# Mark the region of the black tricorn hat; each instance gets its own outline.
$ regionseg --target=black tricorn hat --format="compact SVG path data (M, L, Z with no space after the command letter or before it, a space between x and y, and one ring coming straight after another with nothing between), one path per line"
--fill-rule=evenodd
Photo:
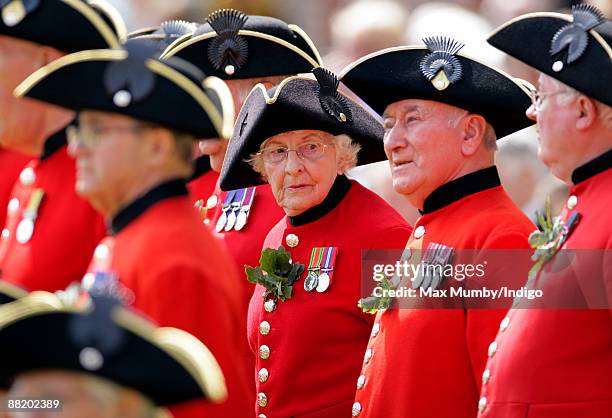
M520 16L506 23L494 31L488 39L490 44L519 60L595 99L612 107L612 21L605 19L599 10L592 6L583 4L572 7L572 15L556 13L534 13Z
M114 48L119 47L126 34L125 25L116 9L104 0L0 0L0 34L33 42L53 47L62 51L69 52L91 49Z
M347 66L339 75L340 80L381 115L389 104L406 99L420 99L440 102L460 108L483 116L494 129L499 139L533 124L525 115L525 111L531 103L532 86L523 80L514 78L497 69L460 54L463 44L446 37L434 37L424 39L425 46L405 46L386 49L368 55Z
M0 305L12 302L18 299L27 295L28 293L23 289L0 279Z
M50 293L37 291L10 304L0 307L0 357L4 360L0 369L0 382L7 383L20 374L30 371L48 369L88 373L111 381L119 385L137 390L159 406L165 406L200 398L205 398L213 402L223 402L227 396L223 374L213 355L198 339L183 331L173 328L159 328L144 317L125 307L113 296L94 296L85 299L69 300Z
M246 15L239 11L230 9L223 9L210 14L202 25L191 35L186 35L187 39L180 38L168 47L163 57L178 56L198 66L206 75L212 75L225 79L240 79L281 75L289 75L309 72L315 67L322 65L322 60L312 41L300 27L272 17Z
M132 40L125 45L125 49L80 51L63 57L34 72L15 89L15 96L32 98L77 111L94 110L115 113L158 124L167 128L191 134L198 138L219 137L230 137L233 129L234 109L230 91L222 80L215 77L205 77L196 67L180 59L161 60L157 58L158 52L157 46L149 41Z
M131 32L127 34L127 40L137 39L142 40L150 40L156 42L160 50L160 55L172 44L179 38L184 41L189 39L189 37L197 28L197 24L183 20L169 20L161 23L160 26L144 28Z
M316 79L303 75L286 78L277 86L267 91L261 83L255 86L247 98L238 116L233 136L229 143L220 178L220 185L223 191L263 184L263 180L247 161L252 154L258 152L261 144L267 139L281 133L297 130L319 130L335 135L346 134L362 147L358 154L357 166L387 159L383 147L383 139L384 129L379 116L353 96L338 91L339 82L334 74L324 68L318 67L313 70Z

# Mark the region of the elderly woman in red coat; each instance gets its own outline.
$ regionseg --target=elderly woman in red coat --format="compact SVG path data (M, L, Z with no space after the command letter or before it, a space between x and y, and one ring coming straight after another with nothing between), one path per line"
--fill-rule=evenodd
M356 165L385 160L382 143L383 127L375 114L339 91L336 77L325 69L313 69L315 78L301 76L285 79L278 87L267 91L260 85L253 90L240 113L221 176L221 187L228 190L269 182L278 204L287 215L268 233L259 266L246 268L248 279L257 283L249 308L248 329L249 342L256 357L254 376L257 385L256 416L260 418L302 417L315 418L349 416L365 347L372 329L373 317L362 312L356 304L361 295L361 259L363 249L403 248L411 232L410 226L383 200L357 182L347 178L344 172Z

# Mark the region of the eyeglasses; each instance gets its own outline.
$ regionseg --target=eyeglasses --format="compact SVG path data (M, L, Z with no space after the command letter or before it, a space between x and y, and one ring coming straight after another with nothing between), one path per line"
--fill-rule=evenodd
M257 153L257 155L261 156L264 162L271 164L279 164L287 159L289 152L294 151L300 159L305 160L314 161L319 159L325 154L325 149L329 146L333 146L333 144L325 144L321 142L307 142L302 144L301 144L295 149L290 149L284 146L272 146L264 149Z
M535 92L531 97L532 103L535 111L538 112L541 110L544 100L549 97L560 94L568 94L572 92L565 90L559 90L554 92Z
M154 129L156 126L145 124L134 124L136 125L124 126L82 126L76 126L72 125L66 128L66 134L69 144L80 144L87 148L93 148L98 143L100 139L106 135L125 132L134 133L142 132L143 130Z

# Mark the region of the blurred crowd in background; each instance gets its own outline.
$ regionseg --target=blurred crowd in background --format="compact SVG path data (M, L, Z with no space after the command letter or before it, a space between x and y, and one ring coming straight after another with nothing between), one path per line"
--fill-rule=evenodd
M158 25L162 21L174 19L203 22L209 13L220 8L234 8L248 14L273 16L298 25L308 33L323 56L324 66L337 73L350 63L370 53L386 48L403 45L420 44L423 38L433 34L451 36L465 43L463 53L537 85L537 72L488 45L484 39L499 25L521 14L539 11L568 11L573 4L589 3L598 7L609 19L612 15L612 0L590 0L585 2L568 0L455 0L445 1L403 0L150 0L109 0L119 9L130 31ZM535 219L535 212L542 209L548 196L554 214L562 208L566 195L566 186L551 175L537 157L537 130L532 127L500 140L497 164L503 185L513 199L531 219ZM383 162L353 169L351 175L386 199L412 224L419 213L405 204L405 200L392 189L387 163Z

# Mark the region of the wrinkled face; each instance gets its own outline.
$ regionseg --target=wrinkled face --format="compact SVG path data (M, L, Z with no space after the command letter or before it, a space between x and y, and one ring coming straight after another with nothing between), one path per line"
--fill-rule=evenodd
M76 189L79 194L93 203L101 201L121 202L125 193L147 169L147 162L142 150L142 146L146 132L145 125L130 117L109 113L93 111L85 111L80 114L79 121L79 131L76 135L77 139L70 142L69 151L76 159L77 176Z
M572 133L575 129L576 111L572 105L577 96L573 98L549 76L541 74L539 80L538 94L540 98L537 104L533 104L527 111L527 116L531 119L537 121L539 142L538 155L544 164L548 166L552 173L561 180L568 181L574 168L573 158L569 158L576 153L576 145Z
M235 115L238 115L243 104L253 87L259 83L263 83L269 89L283 77L271 77L262 79L258 78L227 80L225 81L231 91L235 109ZM201 154L209 156L212 169L217 172L221 171L228 144L227 140L220 138L207 138L199 141L199 150Z
M432 101L410 99L393 103L387 106L383 115L385 129L384 146L391 168L394 189L399 193L407 196L413 205L420 209L425 198L435 189L453 178L461 160L461 143L463 136L462 130L456 126L461 116L467 113L455 107Z
M11 418L51 418L60 416L64 418L119 418L118 412L115 405L101 393L97 396L95 386L89 385L82 375L74 372L58 371L37 371L18 376L8 395L11 398L22 398L56 400L62 401L61 412L52 409L44 410L33 410L29 412L15 412L10 415ZM101 386L100 390L105 390Z
M285 150L289 150L282 161L274 162L263 160L264 171L278 204L282 207L289 216L295 216L315 206L323 201L329 192L337 176L342 172L338 170L333 136L325 132L312 130L289 131L269 138L262 149L262 153L281 153ZM323 147L321 152L315 151L319 147ZM313 149L315 158L310 155ZM297 153L298 148L301 152L302 156Z
M40 155L47 137L61 128L61 122L69 119L72 113L44 103L25 98L14 98L13 91L18 85L33 72L52 60L62 56L58 51L29 42L5 36L0 36L0 101L0 145L32 155ZM60 125L56 126L59 120Z

